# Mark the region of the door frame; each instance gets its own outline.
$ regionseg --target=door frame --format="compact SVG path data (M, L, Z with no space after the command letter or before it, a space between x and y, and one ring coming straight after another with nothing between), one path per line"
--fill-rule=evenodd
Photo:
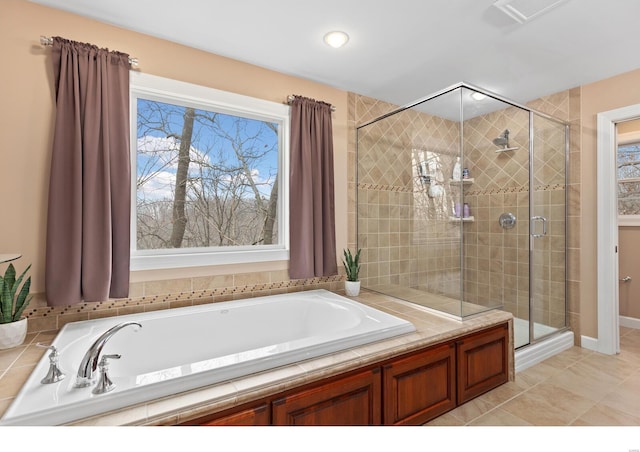
M597 294L598 330L597 351L607 354L619 354L619 299L618 238L617 183L617 173L615 153L616 145L616 123L640 117L640 103L604 112L597 113Z

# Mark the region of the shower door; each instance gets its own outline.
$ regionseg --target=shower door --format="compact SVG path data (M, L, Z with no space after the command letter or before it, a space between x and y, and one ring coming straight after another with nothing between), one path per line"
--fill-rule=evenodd
M566 125L531 111L532 139L530 194L530 287L529 344L566 327L567 323L566 302L566 197L568 129Z
M463 132L464 153L474 181L465 191L465 201L474 211L474 222L467 224L464 231L464 261L465 301L463 314L472 314L472 309L480 305L490 307L499 307L514 314L514 338L516 347L529 344L530 294L530 280L529 235L531 162L530 157L531 124L530 111L497 98L486 97L479 102L472 95L464 96L465 118Z

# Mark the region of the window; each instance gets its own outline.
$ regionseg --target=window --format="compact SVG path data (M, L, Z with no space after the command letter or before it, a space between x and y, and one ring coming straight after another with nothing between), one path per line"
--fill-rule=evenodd
M618 135L618 143L616 156L617 162L617 180L618 190L617 199L618 205L619 225L624 226L635 226L640 225L640 135L637 133L624 133Z
M168 79L132 72L131 81L132 213L131 244L131 269L136 270L253 262L288 259L287 202L286 172L288 149L288 106Z

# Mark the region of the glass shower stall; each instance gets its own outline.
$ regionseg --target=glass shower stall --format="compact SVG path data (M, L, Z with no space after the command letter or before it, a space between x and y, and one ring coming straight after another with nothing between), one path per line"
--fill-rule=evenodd
M471 85L460 83L357 127L357 247L362 249L361 283L363 287L433 309L460 320L493 309L505 309L514 315L514 338L516 348L525 346L567 328L566 283L566 224L568 148L568 124Z

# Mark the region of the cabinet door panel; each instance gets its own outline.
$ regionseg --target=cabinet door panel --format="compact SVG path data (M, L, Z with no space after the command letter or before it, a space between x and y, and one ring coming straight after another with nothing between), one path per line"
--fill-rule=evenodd
M508 327L506 324L468 337L461 340L457 343L458 357L458 403L463 403L481 394L494 388L508 380Z
M381 421L381 381L379 369L373 369L296 393L274 401L272 407L272 419L274 425L379 425Z
M393 362L383 368L384 420L385 425L414 425L421 424L456 407L455 365L455 344L446 344Z
M221 416L205 422L203 422L199 425L206 426L263 426L270 425L270 406L267 402L255 407L253 407L241 410L237 412Z

